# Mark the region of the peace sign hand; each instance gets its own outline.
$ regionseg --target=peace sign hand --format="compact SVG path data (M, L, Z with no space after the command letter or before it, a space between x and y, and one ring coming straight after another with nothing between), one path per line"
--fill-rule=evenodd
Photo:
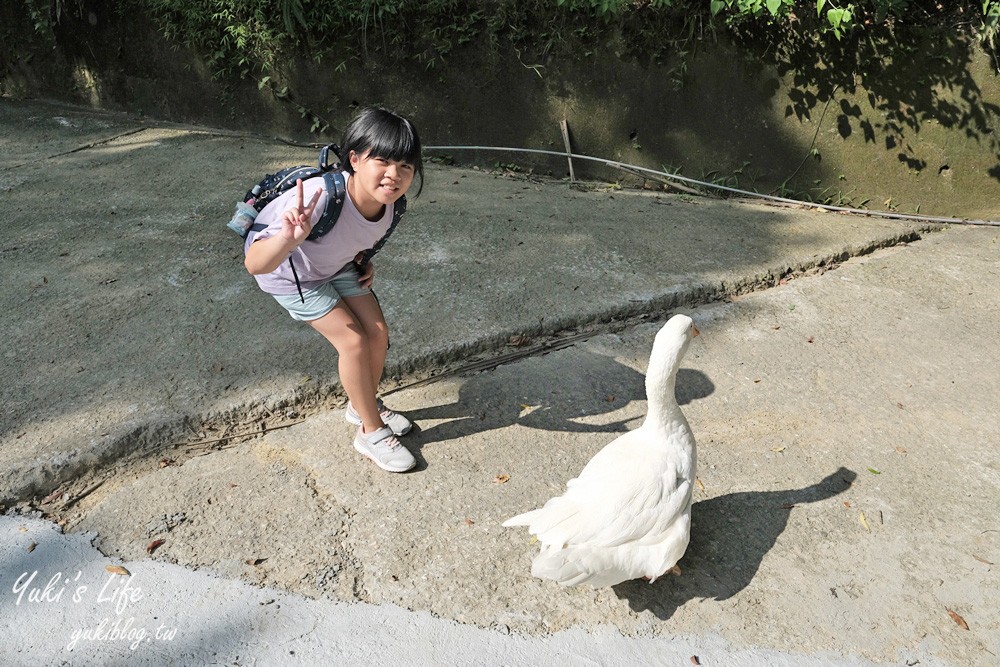
M317 189L308 205L304 205L304 191L302 179L296 181L297 194L295 206L289 208L282 215L282 227L280 236L299 245L308 237L312 228L312 222L311 218L323 189Z

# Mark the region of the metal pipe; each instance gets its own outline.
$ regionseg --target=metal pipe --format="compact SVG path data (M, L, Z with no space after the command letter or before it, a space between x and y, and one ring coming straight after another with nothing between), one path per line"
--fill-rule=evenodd
M571 157L600 163L613 168L643 172L663 178L711 189L719 190L752 198L801 206L807 206L824 210L897 220L1000 227L1000 221L928 216L913 214L905 214L886 211L869 210L821 204L764 194L696 180L691 178L607 159L565 152L559 152L537 149L486 146L425 146L424 151L437 151L470 150L532 153L564 157Z

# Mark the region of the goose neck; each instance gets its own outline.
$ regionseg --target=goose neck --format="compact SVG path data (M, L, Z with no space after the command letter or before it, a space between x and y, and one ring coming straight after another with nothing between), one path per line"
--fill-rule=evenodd
M665 376L656 377L652 374L647 375L646 381L647 403L647 418L653 423L668 423L676 421L680 412L675 396L676 370Z

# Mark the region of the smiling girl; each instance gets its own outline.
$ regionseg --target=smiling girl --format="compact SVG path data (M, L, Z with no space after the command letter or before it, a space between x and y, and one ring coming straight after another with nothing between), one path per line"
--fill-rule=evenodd
M376 395L388 348L388 328L373 292L374 265L369 261L393 229L395 210L417 175L423 181L420 138L412 122L382 107L363 110L346 128L342 142L347 196L335 226L326 234L315 240L306 239L325 209L328 197L322 177L300 181L264 208L255 221L265 227L247 238L245 265L263 290L271 295L297 320L307 322L337 349L340 380L349 399L345 419L359 427L353 446L384 470L401 473L414 467L416 459L396 438L409 432L413 424L405 417L387 408Z

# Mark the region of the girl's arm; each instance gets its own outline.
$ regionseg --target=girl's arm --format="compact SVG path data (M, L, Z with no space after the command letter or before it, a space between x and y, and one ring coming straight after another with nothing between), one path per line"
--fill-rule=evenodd
M296 205L282 213L282 228L272 237L253 242L247 250L245 260L245 266L250 274L255 275L270 273L276 269L308 236L312 228L312 216L322 191L317 189L307 207L304 203L303 183L300 178L297 182L297 198Z
M257 275L271 273L279 267L301 243L293 240L289 241L280 235L276 235L251 244L246 253L245 262L245 267L251 275Z

